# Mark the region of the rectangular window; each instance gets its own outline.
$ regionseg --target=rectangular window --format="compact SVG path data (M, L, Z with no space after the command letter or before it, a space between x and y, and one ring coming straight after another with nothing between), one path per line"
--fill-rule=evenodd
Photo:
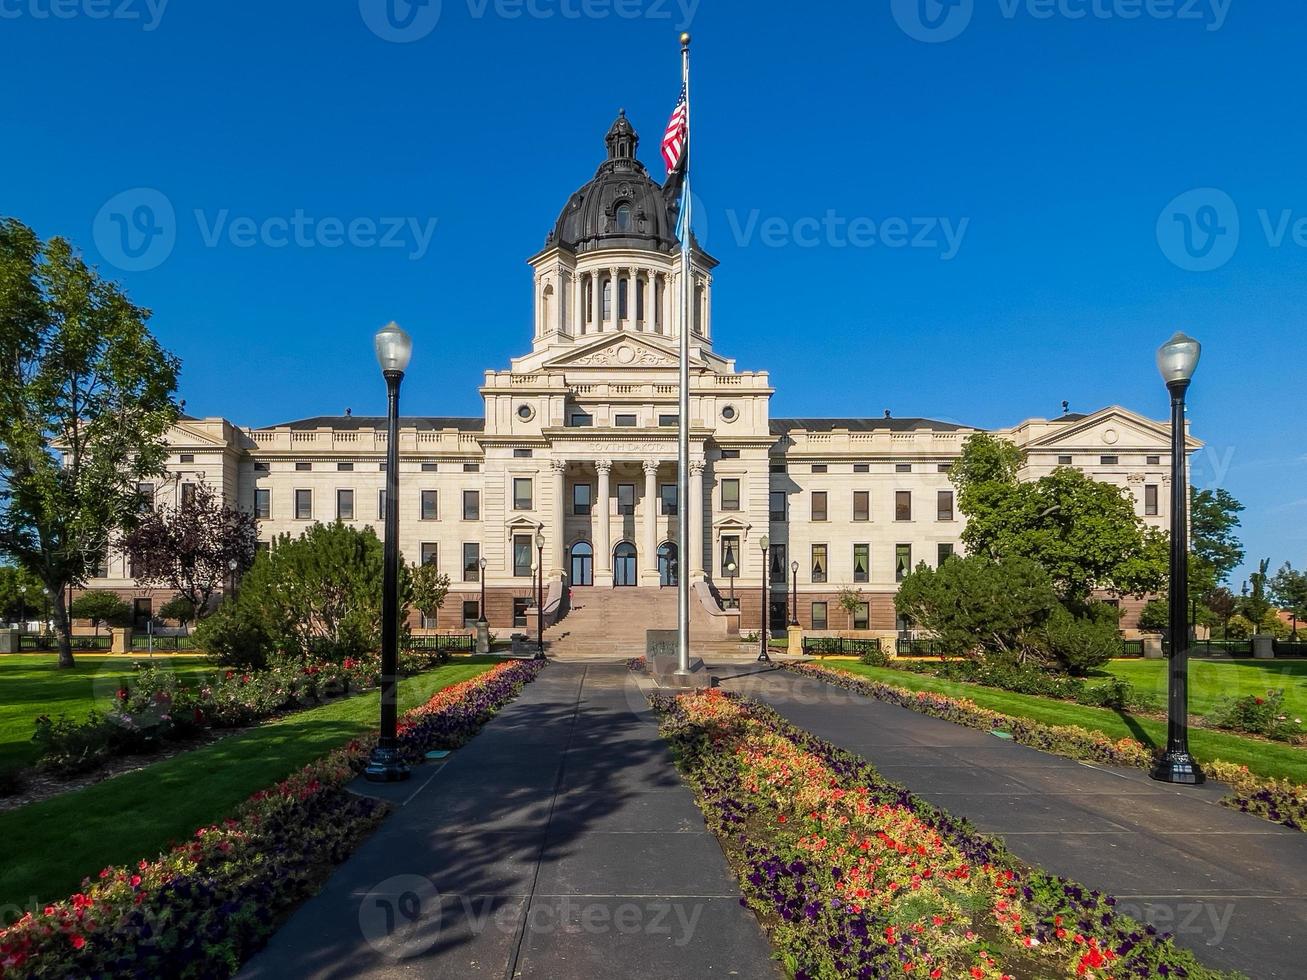
M825 583L828 579L827 544L812 544L811 549L811 580L813 584Z
M480 613L479 602L476 600L464 600L462 604L462 621L465 628L476 627L480 618Z
M740 480L733 478L724 478L721 483L721 510L726 511L740 511Z
M661 484L660 489L661 510L662 516L676 516L678 511L678 486L675 484Z
M658 417L658 425L661 427L675 427L679 424L679 419L678 415L670 414L660 414Z
M865 630L869 629L869 602L863 602L858 604L853 617L853 628L856 630Z
M438 547L437 543L423 542L420 546L420 563L424 566L429 565L436 566L438 563Z
M336 493L336 515L338 520L345 521L354 521L354 491L350 489L338 489Z
M194 454L182 453L179 458L181 464L193 464L195 460Z
M940 463L937 467L937 472L946 474L951 472L952 468L952 463Z
M637 416L633 414L617 414L614 420L615 427L637 427Z
M1161 457L1157 455L1151 455L1146 457L1146 464L1152 466L1156 466L1161 464Z
M811 468L811 472L816 473L828 473L828 468L827 464L813 464Z
M738 576L740 555L739 537L735 535L724 535L721 539L721 570L723 575L729 578Z
M295 466L295 470L299 472L306 472L312 470L312 464L309 462L296 462Z
M853 582L864 583L869 582L869 543L853 544Z
M531 603L531 600L527 598L514 598L513 603L513 626L516 628L523 628L527 627L528 615Z
M195 496L196 488L195 484L189 483L182 483L181 488L180 504L182 508L188 508L193 505Z
M721 459L740 459L740 451L737 449L723 449L721 452Z
M433 462L425 462L421 464L421 472L438 472L438 464Z
M254 472L270 472L270 466L268 462L264 461L256 461L253 465Z
M269 489L263 488L256 488L254 500L255 502L255 512L254 516L258 519L271 519L271 493Z
M940 543L937 547L937 566L941 565L949 559L953 557L955 553L955 547L953 543Z
M770 549L770 580L774 583L786 583L789 578L789 571L787 561L787 550L785 544L771 544Z
M1111 466L1118 465L1119 461L1119 457L1115 455L1104 455L1100 457L1100 465L1107 466Z
M786 516L787 505L786 494L784 491L771 491L769 495L769 513L771 522L783 522L787 519Z
M770 462L770 473L783 474L787 472L787 466L785 462L781 461L782 462Z
M480 544L464 542L462 547L463 582L480 582Z
M937 492L937 520L943 522L950 522L954 520L954 496L953 491L942 490Z
M1159 513L1159 486L1150 484L1145 486L1144 490L1145 516L1157 516Z
M630 516L635 514L635 501L636 497L634 484L617 484L617 513L622 516Z
M307 489L298 489L294 491L295 507L295 518L298 520L312 520L312 491Z
M870 506L869 501L870 496L869 491L854 491L853 496L853 505L852 520L858 522L864 522L869 520L869 510Z
M811 628L814 630L824 630L828 628L827 602L823 601L814 601L811 605Z
M386 517L386 489L381 489L378 494L378 505L377 520L384 521Z
M354 469L354 464L351 462L338 462L337 467L337 472L352 472Z
M902 582L912 570L912 544L896 544L895 571L895 582Z
M896 491L895 498L895 517L896 521L912 521L912 495L911 491Z
M897 463L895 469L896 473L912 473L912 463Z
M527 459L533 457L533 450L524 448L515 448L513 451L513 458L520 459Z
M462 467L464 473L475 473L480 471L480 463L464 463Z
M827 491L813 491L811 497L811 520L815 522L824 522L828 520L828 495Z
M463 514L464 521L476 521L480 520L480 491L476 490L464 490L462 494Z
M589 516L592 512L592 502L593 490L592 485L585 483L578 483L573 485L573 514L579 516Z
M1073 464L1073 457L1070 455L1059 455L1057 461L1059 466L1069 466Z
M853 465L853 472L856 474L864 474L869 473L869 464L865 463L858 463Z
M519 534L513 536L513 560L514 576L529 578L533 573L533 545L532 536L528 534Z
M528 511L532 509L533 497L533 480L529 478L513 478L513 509L520 511Z
M569 418L569 425L572 427L593 427L593 416L588 413L580 412L572 412Z
M155 487L153 483L138 483L136 488L139 501L139 510L143 512L153 509L155 494Z
M438 519L438 492L435 490L421 490L421 520L428 521L433 521Z

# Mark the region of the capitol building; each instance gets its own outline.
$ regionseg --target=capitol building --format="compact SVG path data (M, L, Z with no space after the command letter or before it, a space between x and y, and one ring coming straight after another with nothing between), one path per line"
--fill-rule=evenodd
M718 262L696 245L687 270L676 239L678 187L655 182L637 157L638 136L623 114L605 135L606 154L593 178L569 196L541 251L532 258L535 329L529 351L484 376L482 417L407 417L400 420L400 546L406 562L435 562L452 580L448 601L428 628L459 631L479 617L483 585L490 628L500 633L536 624L530 608L540 533L548 616L565 618L568 607L628 589L674 595L678 575L690 576L696 619L725 631L758 629L763 575L770 579L768 620L782 630L794 609L805 629L890 634L898 627L892 601L898 582L919 562L934 565L959 551L963 524L948 471L975 427L921 418L775 418L769 408L774 390L766 370L743 370L713 347L713 284ZM348 415L307 418L255 430L223 418L182 418L169 434L168 479L141 488L159 504L179 504L194 484L207 483L231 504L257 516L261 543L336 519L382 532L386 419ZM1035 478L1067 464L1128 490L1146 523L1168 527L1170 426L1118 407L1028 420L992 432L1029 453L1023 477ZM689 332L691 473L689 500L677 499L678 338ZM112 553L91 587L118 590L146 618L172 596L136 586L122 555ZM844 588L861 592L862 605L848 617L836 600ZM692 317L683 323L678 298L686 275L692 286ZM676 514L689 507L689 541L677 541Z

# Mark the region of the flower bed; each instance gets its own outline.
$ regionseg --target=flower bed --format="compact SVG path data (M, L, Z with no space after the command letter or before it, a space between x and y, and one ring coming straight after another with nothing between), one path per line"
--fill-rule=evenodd
M376 737L354 741L316 761L280 783L249 798L228 821L198 829L191 840L154 859L129 867L107 868L83 882L80 893L25 916L0 934L0 977L156 976L206 978L230 976L262 943L294 905L312 893L389 811L384 803L350 794L344 787L363 769ZM408 761L417 763L429 749L461 746L543 669L543 661L502 663L480 676L438 691L429 701L402 716L398 741Z
M933 692L913 691L810 664L792 663L779 666L796 674L814 677L851 691L938 718L985 731L1001 730L1022 744L1065 757L1114 765L1150 768L1157 757L1150 747L1130 737L1117 740L1078 726L1056 726L983 708L970 701ZM1220 801L1226 806L1251 813L1300 831L1307 828L1307 786L1255 776L1244 767L1212 759L1202 764L1213 778L1231 785L1234 792Z
M1186 977L1201 980L1230 976L1204 967L1164 935L1117 913L1114 899L1023 864L994 841L884 779L863 760L784 721L772 710L714 689L703 693L654 697L655 708L663 714L662 730L741 883L745 904L754 911L795 979L896 977L1000 979L1066 977L1100 980L1119 977Z

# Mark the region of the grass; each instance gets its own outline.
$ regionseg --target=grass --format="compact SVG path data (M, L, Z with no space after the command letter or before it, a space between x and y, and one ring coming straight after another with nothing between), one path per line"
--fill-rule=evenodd
M58 669L56 653L0 655L0 772L33 764L37 760L38 748L32 740L35 718L44 713L56 718L61 712L81 721L93 707L106 708L121 679L133 675L133 664L148 660L145 654L109 656L77 655L75 668ZM164 664L181 676L201 675L216 669L202 657L156 655L153 663Z
M1046 698L1003 691L974 684L944 680L931 676L890 668L873 667L854 662L843 662L837 667L875 681L913 690L927 690L969 699L984 708L1056 725L1076 725L1101 732L1115 739L1130 737L1155 747L1164 747L1167 733L1165 721ZM1190 748L1199 761L1216 759L1247 766L1252 773L1275 778L1287 778L1299 783L1307 783L1307 750L1286 744L1247 738L1229 733L1190 728Z
M156 856L172 842L187 838L199 827L220 820L244 799L347 741L376 728L380 698L376 691L310 709L86 788L0 814L0 915L9 920L15 907L29 908L73 893L83 878L107 866L125 864ZM438 690L481 674L499 661L491 658L466 658L399 682L400 711L425 702Z
M1285 693L1285 707L1292 717L1302 717L1307 721L1307 661L1266 661L1252 660L1216 661L1191 659L1189 667L1190 687L1190 711L1196 714L1208 714L1222 696L1264 695L1270 689L1283 689ZM1167 683L1166 662L1157 660L1115 660L1102 670L1129 682L1140 692L1154 695L1164 704L1166 697Z

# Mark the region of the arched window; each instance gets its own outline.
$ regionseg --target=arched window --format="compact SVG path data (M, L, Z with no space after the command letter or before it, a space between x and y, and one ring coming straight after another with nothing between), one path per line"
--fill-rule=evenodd
M611 278L604 281L602 288L602 318L606 322L612 319L613 282Z
M637 550L634 544L627 542L620 542L614 550L613 561L614 585L618 587L633 587L638 584L637 569Z
M668 541L660 546L657 553L660 581L660 585L666 587L678 585L678 551L676 543Z
M553 331L555 325L553 321L553 311L554 291L553 284L548 284L544 289L541 302L541 321L540 330L541 334L547 334Z
M624 277L619 280L618 303L618 319L625 320L629 318L629 305L628 301L631 279Z
M615 217L615 229L619 232L627 232L631 230L632 222L632 215L630 205L623 203L616 208Z
M593 586L593 548L589 543L581 541L574 544L570 550L571 578L571 586Z

